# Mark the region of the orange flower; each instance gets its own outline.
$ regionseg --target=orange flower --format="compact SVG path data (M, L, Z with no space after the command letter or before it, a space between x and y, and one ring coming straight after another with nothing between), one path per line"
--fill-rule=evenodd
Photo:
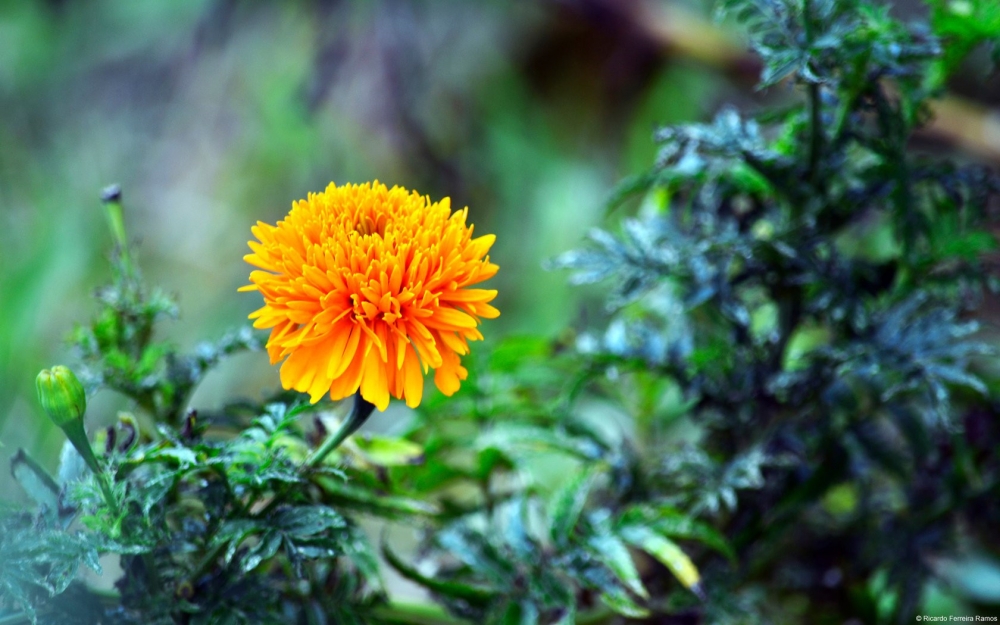
M328 186L325 191L295 202L289 215L274 226L259 221L251 230L258 241L248 242L253 252L243 258L256 267L243 291L259 290L266 305L251 314L255 327L272 329L267 346L272 365L285 358L279 374L284 388L308 393L313 404L328 392L335 401L360 391L363 398L383 411L388 406L390 393L415 408L422 399L424 373L434 368L436 386L446 395L453 394L468 375L459 358L468 352L468 341L483 339L477 327L482 318L496 318L500 312L488 303L496 297L496 290L468 288L493 276L498 270L487 254L496 236L472 237L473 227L466 224L468 208L452 213L449 198L436 202L397 186L390 189L376 181L360 185Z

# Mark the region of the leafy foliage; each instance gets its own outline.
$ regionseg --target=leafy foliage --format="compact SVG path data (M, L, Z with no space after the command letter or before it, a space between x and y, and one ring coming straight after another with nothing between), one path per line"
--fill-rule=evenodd
M1 510L0 515L0 596L0 607L22 609L34 621L39 615L53 612L47 604L51 598L65 592L72 582L81 564L85 565L96 571L100 571L97 550L92 543L79 533L66 531L58 526L53 527L43 518L33 518L29 513Z
M607 325L558 338L513 337L464 357L470 376L453 397L428 396L397 437L359 433L323 459L316 452L345 421L341 405L306 403L292 392L197 413L188 403L203 374L228 354L260 345L247 328L185 354L156 339L156 323L177 313L170 299L144 285L119 232L112 285L98 292L98 315L74 334L92 388L110 388L131 398L135 410L93 438L110 490L67 445L56 477L21 452L11 469L37 510L0 512L0 619L42 622L568 623L623 622L794 623L819 613L829 622L910 623L932 581L959 586L953 562L969 549L997 552L1000 492L996 379L985 364L993 354L978 307L997 285L987 259L998 247L990 232L1000 181L985 168L916 151L910 142L951 71L974 47L1000 38L992 2L932 2L930 26L902 24L886 7L859 0L725 0L720 7L745 25L764 64L761 87L792 89L790 106L750 115L725 107L711 122L660 129L658 159L650 173L623 182L617 201L641 195L640 209L617 228L592 232L592 244L553 261L579 283L614 282L607 298ZM112 592L98 592L77 578L81 565L97 570L99 556L119 556L122 572ZM424 589L434 604L409 605L390 596L381 582L385 565Z
M935 3L931 28L897 22L885 7L854 1L732 0L723 7L747 25L764 63L762 88L788 80L803 87L799 104L752 118L724 109L712 123L669 128L656 133L662 147L656 168L643 179L647 195L639 216L625 221L619 235L595 231L591 248L561 256L555 265L572 269L578 283L614 279L613 320L604 335L585 335L579 345L612 374L653 367L685 391L689 421L701 431L700 440L670 453L648 479L667 501L692 514L713 518L749 572L742 580L720 572L716 581L736 597L759 584L775 597L804 597L813 610L832 592L846 619L860 612L866 622L909 622L917 612L924 585L936 572L918 553L948 554L960 543L994 544L985 525L967 515L999 492L1000 469L993 460L960 458L972 443L995 447L967 429L968 418L995 420L995 382L985 377L978 356L995 355L975 318L977 306L996 283L983 258L997 247L989 231L998 178L979 167L935 159L910 149L910 135L927 117L927 104L962 55L1000 32L989 26L992 5ZM796 620L795 612L748 608L751 622ZM706 617L727 622L733 615L716 604L705 608ZM896 539L884 542L873 528L890 528Z

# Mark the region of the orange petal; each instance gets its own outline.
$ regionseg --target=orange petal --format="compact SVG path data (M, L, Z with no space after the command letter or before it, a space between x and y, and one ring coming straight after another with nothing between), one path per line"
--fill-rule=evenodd
M458 328L473 328L477 325L475 319L466 314L451 308L440 307L436 310L433 315L425 320L424 323L427 327L445 330L454 330Z
M382 412L388 407L389 395L386 377L385 366L381 359L377 350L371 349L365 359L360 388L361 394L364 399L373 404Z

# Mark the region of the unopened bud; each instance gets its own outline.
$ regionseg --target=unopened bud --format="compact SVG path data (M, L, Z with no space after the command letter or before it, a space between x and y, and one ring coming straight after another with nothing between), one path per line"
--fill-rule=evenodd
M102 202L120 202L122 193L120 184L115 183L106 187L102 190L101 197Z
M73 372L65 366L57 365L50 369L42 370L36 378L36 387L39 401L45 411L57 426L64 429L75 422L80 422L86 410L86 395L83 386Z

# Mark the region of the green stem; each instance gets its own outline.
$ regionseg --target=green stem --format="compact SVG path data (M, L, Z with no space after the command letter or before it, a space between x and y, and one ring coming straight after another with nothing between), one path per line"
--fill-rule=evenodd
M115 517L119 516L120 509L114 496L109 477L106 473L103 472L96 475L105 500Z
M210 548L208 552L202 559L194 570L190 578L192 585L208 571L216 561L226 547L226 543L220 543Z
M386 605L374 609L374 615L381 621L398 625L461 625L470 623L470 621L456 618L438 605L422 603L393 601ZM601 607L579 614L574 622L578 625L598 625L612 622L619 615L606 608Z
M361 427L371 415L375 406L363 398L359 392L354 395L354 403L351 413L335 432L331 433L326 439L305 462L304 468L315 468L334 450L347 438Z
M821 99L820 86L812 82L809 87L810 121L810 142L809 159L810 175L814 184L818 186L823 182L819 170L819 165L823 147L823 133L821 113Z
M362 398L359 390L354 397L354 402L351 413L335 432L331 433L323 442L307 459L300 468L300 472L304 473L320 465L326 457L366 422L374 410L375 406ZM284 488L278 489L269 503L262 508L255 516L262 517L268 514L283 501L288 491L287 483Z
M106 502L115 516L119 516L120 509L114 496L109 477L107 473L101 465L93 452L90 442L85 432L82 419L75 419L62 428L68 439L76 449L95 476L101 489Z
M819 170L824 140L821 111L821 92L819 83L811 82L808 87L808 94L810 114L809 174L811 183L820 190L824 182ZM813 39L813 33L811 17L811 0L803 0L803 25L807 43L811 46Z
M468 622L454 617L438 605L412 602L391 602L387 605L374 608L374 615L380 621L391 623L411 625L460 625Z
M614 622L618 618L618 614L607 608L603 607L598 607L594 609L583 613L578 613L575 622L576 625L597 625Z
M123 211L121 203L121 188L117 185L111 185L102 192L102 199L109 228L115 240L119 255L119 260L123 273L127 277L132 275L132 267L123 216Z

